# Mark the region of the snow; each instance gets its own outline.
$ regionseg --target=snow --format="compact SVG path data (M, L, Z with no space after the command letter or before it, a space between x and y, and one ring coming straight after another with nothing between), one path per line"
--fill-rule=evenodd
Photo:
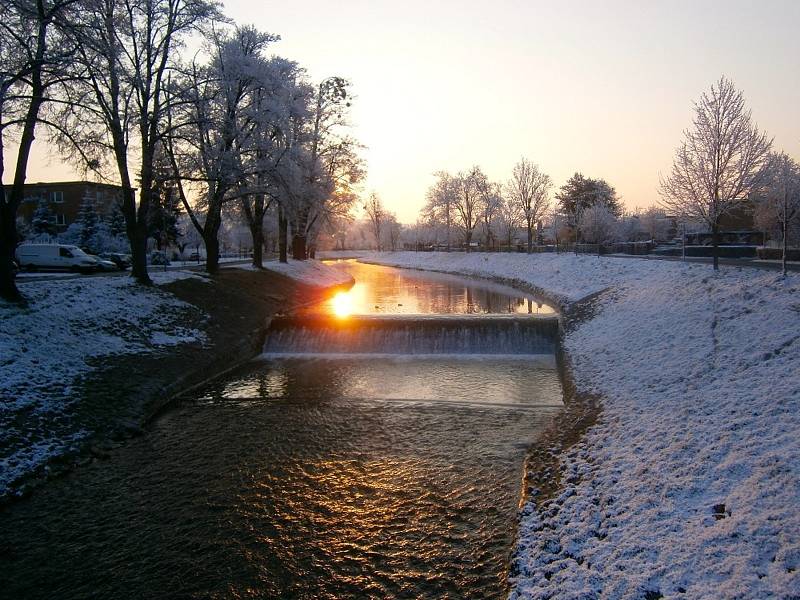
M288 263L282 263L275 261L264 262L264 269L279 273L301 283L318 287L329 287L351 283L352 279L349 275L316 260L309 260L301 261L290 259ZM257 270L251 265L241 265L234 268L249 270Z
M604 413L585 438L562 457L564 487L560 496L538 507L528 502L522 513L516 563L519 574L513 578L510 598L642 598L647 597L684 598L784 598L800 596L800 277L744 268L724 268L716 275L708 265L567 255L408 253L367 254L367 262L509 279L549 291L565 305L602 290L594 317L566 334L565 344L579 391L601 394Z
M95 369L99 359L116 354L156 352L162 347L205 340L203 332L183 326L187 311L196 314L196 308L157 288L147 288L135 285L129 277L94 277L83 279L63 279L51 281L33 281L22 284L21 289L29 300L29 306L23 309L0 301L0 457L0 497L7 494L15 480L43 465L56 456L74 451L76 442L92 433L75 427L72 417L79 396L76 392L81 378ZM150 274L158 284L194 275L190 273L170 271Z

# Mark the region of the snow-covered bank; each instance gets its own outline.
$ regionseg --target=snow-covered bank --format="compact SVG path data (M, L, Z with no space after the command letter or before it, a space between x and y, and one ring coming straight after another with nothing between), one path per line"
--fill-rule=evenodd
M301 283L318 287L330 287L352 283L352 278L338 269L333 268L316 260L308 260L302 261L290 259L288 263L281 263L277 261L264 262L264 269L275 272ZM252 265L240 265L234 268L250 270L256 270Z
M137 286L127 277L97 277L25 283L21 288L30 303L26 309L0 302L0 498L6 494L11 483L57 456L74 451L75 444L91 433L70 426L70 415L75 407L75 390L81 378L93 370L97 360L113 354L146 353L183 343L202 341L205 335L200 331L182 326L186 312L198 310L160 289ZM150 274L156 284L196 276L182 271Z
M367 255L369 262L511 279L546 290L567 303L602 290L594 318L567 333L565 344L580 391L602 394L604 410L599 423L562 460L564 488L559 497L538 507L530 503L523 513L512 598L787 598L800 596L800 275L782 279L774 273L725 267L716 275L708 265L567 255L435 254L407 252Z

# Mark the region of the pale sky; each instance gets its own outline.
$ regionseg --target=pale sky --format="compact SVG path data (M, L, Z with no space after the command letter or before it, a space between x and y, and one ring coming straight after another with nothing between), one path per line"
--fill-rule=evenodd
M507 180L514 163L523 155L540 165L558 187L575 171L610 181L630 209L656 203L659 172L667 172L683 129L690 125L692 102L724 73L744 92L755 121L775 139L775 146L800 159L800 0L639 0L577 1L325 0L283 1L226 0L226 10L234 19L283 36L272 51L300 62L315 81L335 74L351 80L356 97L353 106L353 133L364 145L369 175L364 191L376 190L403 222L414 222L436 170L459 171L478 163L492 179ZM69 172L55 161L38 160L28 181L52 179Z

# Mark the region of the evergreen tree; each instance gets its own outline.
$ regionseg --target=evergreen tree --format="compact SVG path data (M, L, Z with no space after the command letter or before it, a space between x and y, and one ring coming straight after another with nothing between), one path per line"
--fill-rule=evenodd
M55 214L52 212L46 199L42 198L39 201L37 208L32 217L32 229L34 234L42 234L53 235L55 232Z
M151 196L151 204L148 216L148 236L155 240L160 251L163 244L176 244L181 234L178 227L178 219L180 215L180 201L178 196L175 192L174 188L166 186L159 186Z
M107 216L106 221L111 235L115 236L126 235L126 222L120 206L115 202L114 202L108 215Z
M608 207L612 214L617 217L621 214L621 207L614 188L604 180L587 178L580 173L575 173L560 189L556 197L561 206L562 212L569 217L570 221L573 226L585 210L598 204L602 204Z
M82 202L76 222L79 224L78 246L93 252L93 238L97 232L99 219L95 211L93 203L87 197Z

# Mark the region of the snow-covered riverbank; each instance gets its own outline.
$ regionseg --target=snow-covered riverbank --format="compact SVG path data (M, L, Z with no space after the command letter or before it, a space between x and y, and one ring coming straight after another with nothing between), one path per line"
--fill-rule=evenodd
M210 317L193 304L198 291L181 300L165 288L137 286L128 276L96 276L20 282L21 290L30 303L25 309L0 301L0 499L19 492L15 483L34 473L48 471L53 460L72 462L96 432L93 427L120 406L106 407L101 399L93 398L91 419L87 418L85 381L91 376L101 374L110 361L126 357L154 357L161 365L154 370L149 366L138 372L114 373L116 378L123 376L128 386L145 388L145 379L178 379L181 374L200 368L197 360L166 366L163 358L175 356L180 363L181 350L192 347L209 361L217 352L230 361L236 353L229 349L214 349L208 335ZM293 262L286 266L267 265L298 283L325 288L350 281L341 271L314 261ZM214 286L236 285L210 281L205 274L182 270L154 271L150 274L156 286L189 280L204 290L204 295L216 295L225 290L235 296L237 289L224 290ZM215 317L217 328L232 320L236 324L229 329L245 328L241 336L249 332L250 318L263 322L261 311L245 317L232 310ZM137 408L128 411L125 421L130 428L137 427L136 419L143 416ZM118 388L113 401L125 405L123 390ZM213 370L203 372L205 377L213 374ZM247 312L240 303L236 309Z
M0 497L6 494L11 483L57 456L71 452L90 432L70 426L70 413L75 409L78 380L93 370L97 361L109 355L153 352L176 344L203 341L202 331L184 328L184 313L196 309L158 288L147 288L135 285L129 277L95 277L29 282L20 286L29 303L26 308L0 303L0 458ZM181 271L151 274L157 284L197 276Z
M330 287L349 284L353 282L352 278L338 269L333 268L315 260L308 260L302 261L289 259L287 263L281 263L277 261L268 261L263 263L264 269L283 275L303 284L319 287ZM258 270L249 264L230 267L248 270Z
M786 598L800 595L800 275L782 279L775 273L728 267L716 274L706 265L567 255L424 253L366 254L368 262L509 279L543 289L567 304L601 290L595 316L566 335L565 344L579 391L602 395L604 410L599 423L562 460L564 488L560 496L537 507L530 504L523 513L512 598Z

